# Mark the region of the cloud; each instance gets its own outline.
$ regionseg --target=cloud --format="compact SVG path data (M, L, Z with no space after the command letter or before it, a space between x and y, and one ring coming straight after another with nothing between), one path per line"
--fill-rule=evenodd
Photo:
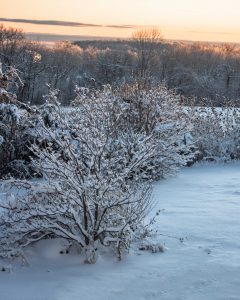
M80 27L101 27L101 25L91 24L75 22L64 21L50 20L40 20L22 19L18 19L4 18L0 18L0 21L5 22L25 23L33 24L46 25L61 26Z
M39 20L25 19L5 18L0 18L0 22L9 22L20 23L35 24L40 25L59 26L78 27L105 27L110 28L125 29L129 29L136 28L136 26L132 25L104 25L94 24L75 22L66 21L50 20Z
M113 28L128 29L132 29L140 27L136 25L107 25L103 27Z

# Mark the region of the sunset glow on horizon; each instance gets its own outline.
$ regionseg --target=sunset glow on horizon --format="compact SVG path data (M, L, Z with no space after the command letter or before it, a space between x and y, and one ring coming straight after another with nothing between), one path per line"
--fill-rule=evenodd
M8 1L0 0L1 9L0 22L7 26L22 28L26 32L37 33L86 36L99 37L106 37L127 38L131 36L132 32L138 28L145 27L158 27L162 32L166 39L192 40L199 41L223 41L227 42L240 43L240 0L234 0L224 1L210 0L195 1L193 0L168 0L168 2L160 0L124 0L120 1L108 0L90 0L86 1L82 0L44 0L40 1L32 0L10 0ZM80 27L73 24L67 24L70 22L83 23ZM57 25L53 25L49 22L53 20L58 21ZM42 24L32 24L35 20L42 22ZM61 22L69 22L66 24Z

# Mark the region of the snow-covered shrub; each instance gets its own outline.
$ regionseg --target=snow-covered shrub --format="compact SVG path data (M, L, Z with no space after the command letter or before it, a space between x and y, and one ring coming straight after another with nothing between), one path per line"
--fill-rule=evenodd
M15 70L11 69L5 74L3 74L0 66L0 176L4 175L10 171L14 164L14 161L17 157L17 152L21 152L20 138L21 140L21 128L20 121L23 113L21 111L14 103L16 99L14 94L8 93L7 89L11 82L14 78Z
M96 260L96 255L99 245L108 246L113 246L120 259L123 252L128 249L132 239L133 233L139 225L151 206L151 184L142 180L145 176L149 160L155 153L156 147L153 137L130 130L119 130L115 122L125 112L119 108L119 116L115 115L115 110L106 110L106 105L115 105L110 102L95 101L84 101L79 109L70 111L71 118L60 116L57 128L47 127L42 123L42 128L50 141L45 148L35 144L31 149L36 158L32 161L33 166L41 171L43 178L40 182L32 182L16 180L5 181L5 187L14 187L20 189L20 193L2 204L0 243L0 256L7 257L21 255L24 248L31 243L47 237L62 237L83 248L86 254L86 261L93 264Z
M153 253L164 252L165 250L165 249L164 245L163 245L159 243L149 243L145 241L144 241L140 247L139 246L139 250L144 251L149 251Z
M46 148L49 142L51 144L51 137L46 133L45 128L55 130L58 126L61 116L61 112L59 104L57 98L59 91L49 88L49 93L43 97L45 101L43 105L36 107L31 107L32 110L28 117L24 119L23 124L24 129L23 134L24 139L27 143L29 151L29 156L34 156L34 154L31 150L31 145L36 143L39 147Z
M190 113L192 114L192 121L193 125L192 136L198 149L199 153L199 159L210 160L216 161L217 160L222 160L226 161L232 159L240 159L240 109L231 107L227 108L201 107L194 107Z
M27 141L24 137L24 132L25 128L24 123L28 117L29 113L26 109L28 106L18 102L15 95L9 92L8 89L13 83L17 76L16 69L10 68L4 75L0 69L0 177L4 176L10 173L20 177L25 177L29 175L29 171L27 165L29 161L28 156L29 156L29 152L27 148Z
M55 112L54 109L58 106L54 105L57 100L57 91L50 89L48 94L45 98L45 103L38 108L29 106L18 101L15 94L10 93L7 88L12 85L17 76L17 70L11 68L4 74L0 71L0 177L11 175L20 178L29 178L35 173L30 163L30 158L32 153L29 147L34 143L42 144L43 148L46 143L46 138L42 129L42 123L47 127L56 127L59 112Z
M183 112L177 96L163 87L146 91L132 89L127 97L118 91L112 91L109 86L102 91L91 91L79 88L73 107L64 111L59 105L55 91L51 91L44 106L38 108L28 121L27 132L34 140L31 148L33 168L43 175L40 182L30 182L18 180L5 181L5 189L19 188L21 193L12 196L1 206L3 210L1 218L0 255L5 257L21 255L25 247L34 242L47 237L61 237L84 249L87 263L95 262L99 245L114 247L119 259L135 238L143 219L151 206L151 180L172 174L192 156L190 147L186 140L186 135L189 130L188 115Z
M25 123L28 118L28 114L26 115L24 111L20 110L18 107L13 104L6 104L2 103L0 106L0 171L0 177L3 177L9 174L11 174L17 177L29 177L31 172L29 163L30 161L29 157L30 153L28 148L29 144L29 140L25 132Z

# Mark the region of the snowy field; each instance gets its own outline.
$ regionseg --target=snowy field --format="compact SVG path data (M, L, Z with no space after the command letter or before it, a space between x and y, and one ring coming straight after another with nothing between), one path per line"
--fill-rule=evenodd
M184 239L183 244L177 239L160 235L156 238L167 246L167 252L154 254L143 252L133 252L121 262L116 262L115 258L104 256L100 257L96 265L84 265L78 255L61 255L56 244L43 242L27 250L30 267L15 266L12 273L0 272L0 300L115 300L119 299L134 300L148 300L152 299L171 300L240 300L240 163L233 163L227 165L195 166L185 169L175 178L155 183L154 196L157 202L157 208L165 209L160 215L156 225L159 229L159 233Z

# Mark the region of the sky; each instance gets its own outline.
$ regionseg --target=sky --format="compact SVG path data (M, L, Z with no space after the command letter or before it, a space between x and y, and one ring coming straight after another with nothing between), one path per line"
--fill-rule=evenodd
M166 39L210 41L220 41L240 43L240 0L140 0L35 0L0 0L0 22L7 26L17 27L21 28L26 32L37 33L84 36L125 38L130 37L135 30L144 27L158 27L162 32Z

